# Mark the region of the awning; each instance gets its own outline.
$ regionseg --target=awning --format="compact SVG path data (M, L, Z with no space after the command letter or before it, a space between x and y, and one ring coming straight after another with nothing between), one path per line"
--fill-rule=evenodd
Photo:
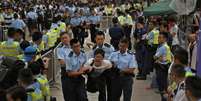
M144 15L147 16L161 15L165 15L177 13L169 6L171 2L171 0L162 0L152 5L151 6L144 9Z

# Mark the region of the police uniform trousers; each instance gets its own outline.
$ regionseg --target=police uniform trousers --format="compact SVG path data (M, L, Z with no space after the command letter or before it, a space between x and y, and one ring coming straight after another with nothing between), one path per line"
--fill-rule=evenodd
M80 26L74 26L73 28L72 26L73 37L76 39L78 39L79 27Z
M131 37L132 26L128 25L124 26L123 27L123 28L125 36L129 41L129 45L128 49L131 50L132 46L131 44L131 40L130 35Z
M160 93L161 92L167 91L168 85L168 71L170 64L164 64L156 63L154 64L156 71L156 79Z
M79 26L79 30L77 34L77 37L80 43L82 48L83 48L84 43L86 35L89 33L87 31L86 33L84 26Z
M145 76L146 75L145 60L145 42L143 41L138 42L135 46L136 54L136 58L138 65L139 69L138 67L139 71L139 75L141 75Z
M145 58L144 63L145 61L144 65L145 69L146 67L145 74L150 74L148 73L153 72L154 64L154 58L153 58L156 52L158 45L154 45L150 46L151 45L146 45L145 50L145 56L144 60Z
M111 101L120 101L120 98L123 92L123 101L131 101L132 93L133 80L133 76L127 75L120 75L112 79L111 80Z
M91 38L91 42L95 43L95 39L96 33L97 32L96 25L94 24L90 24L90 30Z
M62 84L63 94L65 101L88 101L87 96L86 90L85 87L85 79L81 76L77 77L73 77L63 76L61 78L62 80Z

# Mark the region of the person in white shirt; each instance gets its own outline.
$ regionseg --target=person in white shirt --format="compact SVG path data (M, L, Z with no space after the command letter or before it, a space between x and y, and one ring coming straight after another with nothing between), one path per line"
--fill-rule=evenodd
M88 91L93 93L94 92L98 91L99 93L98 101L106 101L106 81L105 76L106 70L112 68L112 63L108 60L104 60L104 56L105 54L104 50L100 49L96 49L94 53L94 58L89 59L84 66L85 67L91 68L90 69L88 74L87 89Z
M178 37L178 32L179 28L177 24L176 25L176 21L175 18L170 18L169 20L170 30L170 34L171 34L173 39L172 42L172 49L174 50L176 46L180 44Z
M196 70L197 55L197 36L196 31L195 33L189 34L188 38L189 37L188 55L189 59L188 60L188 66L192 68L190 69Z

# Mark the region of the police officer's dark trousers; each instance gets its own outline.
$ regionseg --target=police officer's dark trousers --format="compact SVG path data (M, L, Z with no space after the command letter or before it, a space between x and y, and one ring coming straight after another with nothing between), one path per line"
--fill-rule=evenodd
M120 98L123 92L123 101L131 101L132 93L133 77L129 75L127 76L120 76L122 75L118 76L117 77L112 79L111 82L112 86L111 86L112 88L111 89L112 93L111 91L112 94L111 101L120 101Z
M96 25L94 24L90 24L90 30L91 38L91 42L95 43L95 38L97 30L96 29Z
M62 87L65 101L88 101L87 96L87 94L85 88L85 79L81 76L77 77L73 77L63 76L62 79Z
M131 45L131 38L130 37L132 29L132 26L128 25L124 26L123 27L125 36L129 41L129 45L128 49L131 50L132 46Z
M168 72L169 64L165 64L155 63L155 65L154 65L156 69L156 79L158 86L160 92L162 101L166 101L166 100L163 95L165 95L163 94L167 91L168 85Z
M75 39L78 39L78 35L79 31L80 31L79 26L76 26L72 27L72 29L73 35Z
M104 77L103 76L99 76L101 77L98 77L96 81L97 83L99 94L98 101L106 101L106 81Z
M136 58L138 65L139 69L138 67L139 71L139 75L142 76L146 76L146 75L145 60L144 62L145 58L145 42L141 40L141 41L136 44L135 46L136 54Z
M151 45L153 46L149 45L146 45L145 54L145 60L144 67L147 69L145 70L146 72L144 73L149 74L147 73L153 72L153 71L154 65L153 67L154 63L154 58L153 58L156 52L158 45Z

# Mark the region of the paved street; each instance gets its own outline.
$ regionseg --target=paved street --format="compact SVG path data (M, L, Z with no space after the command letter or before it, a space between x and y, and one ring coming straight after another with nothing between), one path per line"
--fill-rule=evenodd
M158 94L154 93L154 90L147 90L146 87L148 87L151 81L151 77L148 77L148 80L144 81L136 80L134 82L133 88L134 86L134 93L133 91L132 101L160 101L160 96ZM56 86L60 87L58 88L60 89L54 88L52 88L52 95L56 97L57 97L57 101L64 101L63 98L62 92L61 89L60 80L56 81L60 84ZM88 94L89 101L99 101L97 100L98 98L98 93L93 94L89 93Z

